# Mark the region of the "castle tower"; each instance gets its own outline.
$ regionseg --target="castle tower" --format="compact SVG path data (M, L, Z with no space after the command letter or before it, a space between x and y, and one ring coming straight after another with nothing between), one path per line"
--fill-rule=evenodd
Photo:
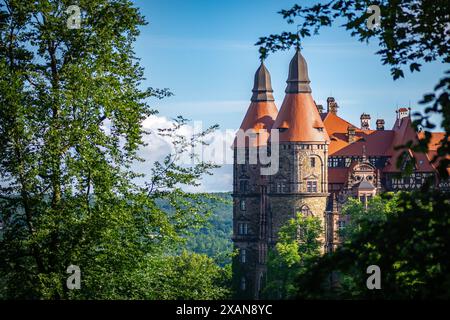
M267 146L269 134L278 112L273 99L270 74L262 62L255 74L253 92L250 105L240 127L245 134L243 139L236 137L234 144L233 191L233 243L239 254L233 259L233 286L238 298L247 299L257 299L263 284L266 271L268 216L267 178L260 174L261 165L253 160L252 155L258 147Z
M298 48L290 63L285 97L273 127L279 129L279 169L277 174L269 177L269 193L270 205L269 216L270 224L269 247L275 244L279 228L298 213L315 216L321 219L324 230L322 241L325 251L328 240L326 236L327 232L325 223L328 191L328 150L329 138L311 94L310 80L308 74L307 63Z

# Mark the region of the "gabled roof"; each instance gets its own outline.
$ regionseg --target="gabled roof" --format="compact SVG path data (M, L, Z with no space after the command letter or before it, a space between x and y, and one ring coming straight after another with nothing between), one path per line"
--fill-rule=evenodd
M419 138L417 133L412 126L411 118L408 116L403 118L397 119L394 125L393 130L395 132L393 141L392 141L389 152L391 156L391 158L387 166L383 170L383 172L399 172L400 170L397 166L397 160L402 154L405 150L403 149L396 149L396 147L407 144L410 140L415 144L417 143ZM416 161L416 168L415 168L417 172L432 172L436 169L430 164L430 160L426 154L422 153L413 152L412 150L407 150L410 155L415 157Z
M428 144L428 150L427 154L429 159L431 161L435 160L433 163L435 166L445 157L438 157L438 155L437 151L441 143L445 138L445 133L443 132L430 132L431 134L430 140ZM425 138L425 134L422 130L418 135L419 139L423 139ZM445 158L450 160L450 155L446 155ZM450 176L450 166L449 168L448 166L447 171ZM436 161L435 159L437 156Z

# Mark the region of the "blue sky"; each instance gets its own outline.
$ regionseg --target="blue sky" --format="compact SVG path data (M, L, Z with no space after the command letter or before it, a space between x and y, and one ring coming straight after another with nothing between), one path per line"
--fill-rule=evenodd
M159 88L169 88L176 96L150 103L160 111L160 116L171 118L180 114L193 121L203 121L204 127L218 123L222 130L238 128L249 105L254 74L259 64L258 48L254 44L260 36L286 31L295 31L297 26L287 24L277 12L281 9L289 8L297 1L283 0L229 0L225 1L203 0L135 0L135 5L139 7L149 23L144 27L135 47L136 53L145 69L146 81L143 85ZM372 114L372 128L377 118L385 118L387 128L391 128L395 120L395 107L411 106L415 111L420 109L417 103L424 93L431 91L445 70L444 65L439 63L426 64L420 73L406 73L406 79L392 80L388 67L381 64L380 57L374 54L378 49L376 43L369 45L356 41L341 27L324 28L319 35L304 39L302 52L308 63L312 94L317 103L325 105L327 96L334 96L340 107L338 115L358 126L362 112ZM295 51L273 53L265 62L271 74L276 106L280 108L284 95L289 62ZM231 190L232 169L227 164L212 177L206 179L202 187L209 191L222 191Z
M201 0L158 0L135 0L149 24L142 29L142 33L136 44L136 52L146 70L147 85L155 87L166 87L172 90L176 96L155 103L161 115L172 117L181 114L192 120L202 120L206 124L218 123L223 128L238 128L249 103L254 73L259 64L258 49L254 44L260 36L285 30L295 31L295 25L288 25L277 12L281 9L289 7L297 1L277 0L229 0L225 1ZM358 126L361 112L371 113L372 118L384 118L389 129L393 124L396 106L410 106L415 110L422 94L431 90L445 68L441 63L426 64L421 73L407 74L406 79L392 80L388 67L381 65L380 57L375 54L378 46L362 44L338 26L324 29L319 35L303 40L303 53L308 63L313 95L316 102L324 104L328 95L333 95L340 106L339 115ZM281 106L285 87L289 61L293 54L293 50L270 55L266 62L271 75L277 107Z

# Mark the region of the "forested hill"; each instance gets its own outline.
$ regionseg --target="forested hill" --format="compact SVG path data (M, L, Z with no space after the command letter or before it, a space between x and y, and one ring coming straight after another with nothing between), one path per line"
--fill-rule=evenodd
M232 217L233 213L232 206L232 200L231 193L216 193L212 195L226 201L211 201L211 207L212 213L208 220L207 224L203 228L193 231L193 236L188 239L187 246L188 249L197 253L203 253L215 259L221 266L231 262L230 255L232 251L232 243L231 239L232 235Z
M232 199L231 192L227 193L211 193L211 195L218 199L206 199L204 200L208 205L212 212L204 226L200 229L192 230L192 235L189 236L184 249L198 253L205 254L216 260L216 262L222 266L231 262L230 256L232 252L232 243L231 239L232 235ZM171 211L167 204L163 202L158 203L164 210Z

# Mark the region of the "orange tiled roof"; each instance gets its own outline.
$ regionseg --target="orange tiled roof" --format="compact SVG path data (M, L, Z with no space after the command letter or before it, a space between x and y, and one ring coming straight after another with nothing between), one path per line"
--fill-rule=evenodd
M362 156L364 147L366 156L390 156L392 142L394 135L394 131L390 130L367 130L363 131L355 132L356 141L349 144L347 134L339 133L335 133L334 137L340 138L344 143L341 144L339 149L334 151L330 150L329 154L333 156ZM333 149L337 149L334 145ZM330 147L331 148L331 142Z
M348 175L349 168L329 168L328 171L328 183L342 183L342 184L346 183Z
M258 139L249 139L253 142L250 146L249 143L248 138L246 138L246 146L255 147L266 144L270 134L270 130L277 116L278 111L276 106L273 101L260 101L256 102L251 102L246 114L241 124L240 129L246 131L252 128L258 135ZM236 138L234 144L236 146Z
M277 117L273 126L273 128L288 128L284 131L280 131L279 136L281 142L320 142L329 141L328 135L325 127L322 121L313 99L310 93L288 93L285 97Z
M430 161L433 161L436 156L437 158L434 163L435 164L439 163L442 158L442 157L437 157L437 148L438 149L440 145L440 143L445 137L445 133L443 132L431 132L431 135L430 140L428 146L428 152L427 154ZM423 131L418 134L419 139L423 139L425 138L425 134ZM450 155L446 155L445 159L450 159ZM450 166L447 170L450 176Z
M363 130L356 128L355 133L355 143L349 143L348 138L347 130L349 126L357 127L341 118L335 113L323 113L321 116L326 129L330 137L329 156L361 156L363 152L363 145L366 145L366 156L385 156L393 137L393 131L389 130Z
M405 151L400 149L396 150L396 147L403 145L411 141L416 144L418 140L418 135L412 126L411 117L405 117L400 119L397 119L394 125L393 130L395 132L394 137L389 152L391 156L390 160L388 164L383 170L385 172L397 172L401 170L397 168L397 160L401 155ZM432 172L436 169L430 164L430 160L427 154L413 152L409 150L410 154L415 157L416 161L416 171L421 172Z

